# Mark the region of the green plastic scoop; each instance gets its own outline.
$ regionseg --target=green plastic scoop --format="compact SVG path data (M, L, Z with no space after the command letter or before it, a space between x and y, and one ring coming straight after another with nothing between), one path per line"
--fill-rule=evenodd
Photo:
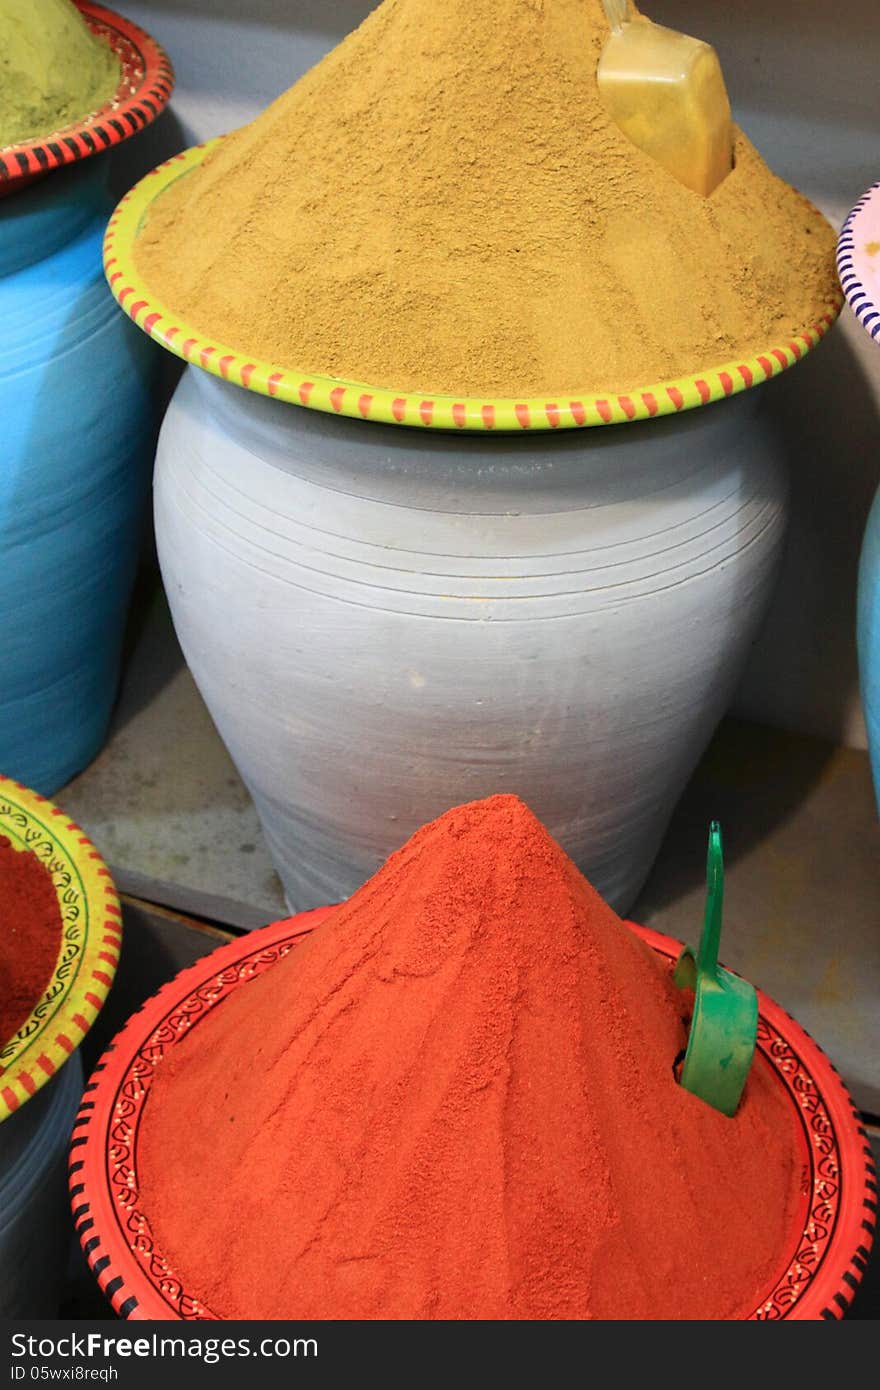
M694 1009L680 1083L685 1088L728 1116L735 1115L750 1069L756 1044L758 1012L756 992L750 984L718 965L723 903L723 862L720 823L712 822L709 833L707 865L707 897L703 927L698 952L686 944L675 966L673 978L677 987L693 989L695 993Z

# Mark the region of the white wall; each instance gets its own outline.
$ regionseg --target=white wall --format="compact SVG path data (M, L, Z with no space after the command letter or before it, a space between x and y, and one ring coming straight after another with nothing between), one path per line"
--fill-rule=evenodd
M757 645L737 704L741 714L862 746L865 740L858 699L854 635L855 589L859 547L870 500L880 478L880 353L846 311L842 323L814 355L765 391L785 433L791 460L794 514L785 568L768 622ZM836 226L880 170L880 3L876 0L849 0L844 6L805 0L641 0L651 17L711 40L720 52L736 116L776 171L811 196ZM179 77L171 114L117 154L116 181L125 186L166 154L248 120L292 82L373 7L368 0L248 0L246 18L239 0L119 0L120 8L154 34L170 52Z

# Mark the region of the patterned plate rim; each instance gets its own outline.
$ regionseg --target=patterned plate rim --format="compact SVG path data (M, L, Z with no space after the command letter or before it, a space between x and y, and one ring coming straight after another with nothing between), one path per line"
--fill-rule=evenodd
M837 249L837 268L844 294L859 322L874 340L880 342L880 305L865 286L863 264L864 258L856 245L857 229L868 208L876 205L880 211L880 180L868 189L849 214L842 228ZM880 257L878 257L877 273L880 277Z
M11 192L47 172L109 149L137 133L156 119L169 100L174 84L174 71L169 58L160 45L139 26L108 8L88 0L74 0L93 32L108 43L122 60L123 71L113 100L88 116L57 131L0 149L0 192ZM143 71L134 91L125 70L135 63Z
M736 360L710 369L694 377L663 382L624 393L585 394L573 400L568 392L551 399L463 399L441 394L405 393L344 379L302 371L244 355L233 347L206 339L203 333L176 315L152 293L134 266L134 242L152 203L176 180L192 171L223 136L187 150L156 167L122 198L109 222L104 244L104 269L117 302L142 330L178 357L240 387L293 404L330 413L389 424L456 430L547 430L626 423L689 410L738 393L782 373L814 348L832 325L844 303L841 292L817 311L816 319L782 345L771 346L744 361ZM804 199L816 216L821 214Z
M7 1118L41 1088L66 1061L93 1024L109 992L118 963L122 929L120 905L109 871L91 841L62 808L12 779L0 775L0 831L27 848L51 869L62 920L62 941L49 985L15 1035L0 1047L0 1122Z
M139 1121L155 1069L166 1050L233 989L276 962L334 909L324 907L271 925L223 946L180 973L134 1014L105 1053L87 1085L71 1143L69 1174L73 1218L88 1264L116 1313L125 1319L210 1320L215 1316L183 1287L155 1245L146 1215L139 1209L136 1156ZM821 1050L788 1014L759 991L760 1016L758 1045L763 1058L786 1089L802 1125L804 1154L811 1167L805 1175L804 1229L792 1237L790 1263L752 1315L751 1320L838 1319L846 1312L867 1264L877 1213L876 1188L871 1154L859 1116L837 1072ZM656 952L673 959L681 945L647 928L629 924Z

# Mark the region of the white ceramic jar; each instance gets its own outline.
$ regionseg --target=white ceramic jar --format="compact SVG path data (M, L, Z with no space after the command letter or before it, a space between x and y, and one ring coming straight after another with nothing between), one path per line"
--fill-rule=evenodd
M455 804L499 792L515 792L531 805L603 894L621 910L629 908L652 863L676 800L731 698L770 592L785 527L787 486L759 391L674 417L633 425L546 434L468 436L367 424L280 404L190 368L181 380L161 433L155 481L156 530L162 569L178 637L201 692L255 802L292 910L346 897L419 826Z

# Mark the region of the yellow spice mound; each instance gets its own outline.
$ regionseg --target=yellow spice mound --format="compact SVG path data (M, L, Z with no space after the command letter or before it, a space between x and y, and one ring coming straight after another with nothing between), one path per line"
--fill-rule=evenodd
M208 337L280 365L406 391L503 396L630 389L753 354L812 324L836 294L833 231L798 193L773 175L741 131L735 135L735 169L707 200L686 188L631 143L609 118L598 94L595 68L609 29L599 0L386 0L354 33L248 126L234 133L160 199L136 245L138 269L157 298Z

